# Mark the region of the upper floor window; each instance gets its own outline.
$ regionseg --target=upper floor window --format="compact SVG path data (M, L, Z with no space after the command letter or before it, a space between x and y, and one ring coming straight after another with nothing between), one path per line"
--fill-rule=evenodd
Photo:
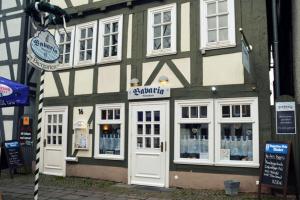
M74 45L75 27L69 27L65 30L63 29L59 29L61 30L55 32L55 38L59 46L60 54L59 60L60 66L59 64L59 69L62 69L70 67L73 65L73 53Z
M83 66L95 64L96 44L97 21L87 23L76 26L76 33L75 54L75 65L79 66Z
M147 48L147 56L152 56L169 54L176 53L176 4L172 4L164 6L148 9L148 31Z
M201 25L202 23L201 30L201 48L206 49L210 49L226 47L235 46L235 25L234 0L201 0Z
M105 63L109 62L120 61L121 60L122 46L122 36L123 16L121 15L113 17L112 17L100 20L99 23L99 39L98 50L99 48L98 59L99 63Z

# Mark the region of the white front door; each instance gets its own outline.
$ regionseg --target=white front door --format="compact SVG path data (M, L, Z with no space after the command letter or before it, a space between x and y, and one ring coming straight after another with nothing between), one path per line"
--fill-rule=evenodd
M43 127L42 142L41 147L42 145L42 172L45 174L61 176L65 176L65 171L66 166L65 159L66 155L67 125L68 120L67 119L67 107L48 107L44 109L43 122Z
M154 103L148 102L146 103L130 103L130 130L129 137L131 144L128 146L131 148L129 152L130 153L129 174L130 174L129 181L130 184L146 185L151 186L168 187L168 152L169 144L168 146L169 126L169 102L164 102Z

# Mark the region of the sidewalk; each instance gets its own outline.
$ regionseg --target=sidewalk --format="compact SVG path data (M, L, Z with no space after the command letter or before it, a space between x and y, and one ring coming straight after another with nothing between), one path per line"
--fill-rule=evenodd
M223 191L201 190L170 188L171 189L137 186L132 186L106 181L96 180L83 178L65 177L67 178L48 176L43 175L40 177L39 200L159 200L166 199L183 200L181 199L190 200L207 200L246 199L256 199L256 194L244 194L242 193L235 197L226 196ZM0 180L0 193L3 192L3 200L33 200L33 175L15 175L14 179L10 179L7 173L2 173ZM264 199L268 200L279 199L271 196L264 196Z

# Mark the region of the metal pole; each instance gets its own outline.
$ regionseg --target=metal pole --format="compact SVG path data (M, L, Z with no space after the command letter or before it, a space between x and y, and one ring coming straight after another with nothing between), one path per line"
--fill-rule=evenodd
M281 95L280 92L280 84L279 65L279 50L278 31L278 25L277 6L277 0L272 0L272 15L273 33L273 45L274 71L275 90L275 98L276 98Z
M43 69L41 72L40 82L39 97L38 117L38 126L36 138L36 158L35 173L34 192L34 200L38 200L38 196L39 180L39 176L40 158L40 147L41 139L42 121L43 102L44 96L44 80L45 72Z

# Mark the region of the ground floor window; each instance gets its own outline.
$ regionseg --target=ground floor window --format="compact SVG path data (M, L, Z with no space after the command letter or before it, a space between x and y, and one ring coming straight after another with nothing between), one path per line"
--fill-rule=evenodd
M97 104L96 107L96 115L95 119L96 123L95 147L95 158L112 159L124 159L124 117L125 113L124 108L124 104Z
M235 99L200 100L185 100L175 101L175 137L174 162L182 164L205 164L214 165L256 167L259 165L258 151L259 147L258 138L258 107L257 98L239 98Z

